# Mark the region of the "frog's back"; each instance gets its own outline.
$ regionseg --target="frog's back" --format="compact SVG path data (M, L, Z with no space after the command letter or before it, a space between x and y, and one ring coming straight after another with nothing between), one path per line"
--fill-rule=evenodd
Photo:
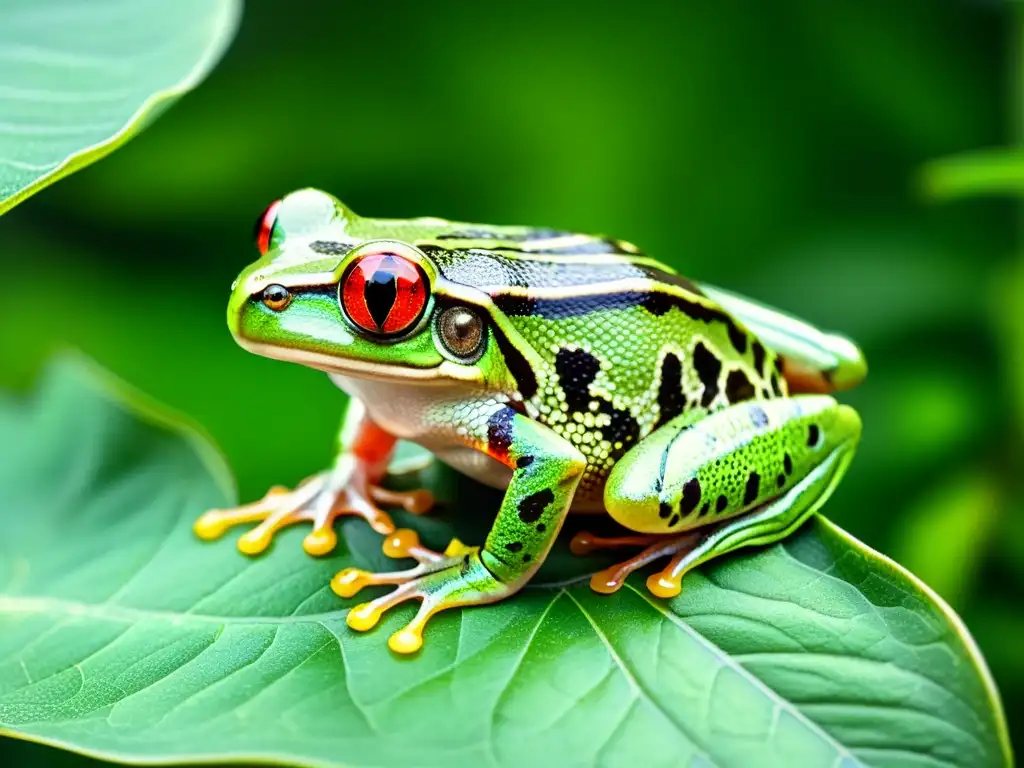
M447 280L485 291L494 303L496 321L505 336L505 359L516 379L527 413L575 444L588 459L588 468L578 495L581 500L597 498L610 468L633 445L671 418L688 412L694 419L738 401L785 396L786 386L778 358L734 318L689 281L624 241L543 230L517 230L513 240L508 229L500 232L465 230L417 242Z

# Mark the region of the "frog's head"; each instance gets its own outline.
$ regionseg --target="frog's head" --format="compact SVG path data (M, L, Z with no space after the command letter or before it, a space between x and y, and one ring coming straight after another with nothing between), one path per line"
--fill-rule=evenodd
M484 293L444 280L433 261L412 242L431 238L446 222L432 218L403 221L365 219L355 215L335 198L317 190L307 189L295 192L270 206L257 224L256 236L261 258L246 268L235 282L228 308L228 324L238 344L255 353L345 375L419 382L461 381L514 392L517 384L506 367L501 349L508 343L490 319L490 300Z

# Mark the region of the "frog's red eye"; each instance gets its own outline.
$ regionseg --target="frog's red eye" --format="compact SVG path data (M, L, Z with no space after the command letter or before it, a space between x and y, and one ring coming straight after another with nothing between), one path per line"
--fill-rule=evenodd
M427 300L428 291L427 280L418 266L406 258L395 253L386 252L369 254L357 260L350 268L342 283L341 299L344 310L352 322L368 332L383 335L396 335L411 328L422 316Z
M277 200L270 204L256 221L254 227L253 236L260 254L265 255L269 249L273 231L281 201Z

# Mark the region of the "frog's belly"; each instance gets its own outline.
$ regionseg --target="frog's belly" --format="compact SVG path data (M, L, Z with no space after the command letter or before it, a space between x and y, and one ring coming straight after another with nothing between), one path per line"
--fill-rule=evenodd
M363 403L370 417L383 428L397 437L417 443L434 454L441 461L473 479L491 487L502 489L508 486L513 472L509 468L482 452L466 446L464 438L458 434L453 426L425 418L428 413L435 412L446 400L463 405L475 397L481 404L480 413L488 412L488 407L499 404L490 393L469 393L466 386L461 384L425 386L344 376L339 374L329 374L334 384ZM602 499L598 496L594 498L577 497L572 506L572 512L599 512L604 510Z
M511 478L511 470L485 453L466 446L464 437L457 432L455 426L443 419L427 417L442 411L446 402L452 403L454 408L476 399L480 404L479 413L486 414L499 404L490 393L474 392L464 385L420 385L349 377L331 373L330 378L340 388L363 403L370 417L383 428L397 437L420 444L442 461L475 480L497 488L506 488Z
M428 445L423 445L434 454L436 458L460 472L477 481L494 488L503 489L507 487L511 479L512 471L486 454L464 446L448 447L432 447Z

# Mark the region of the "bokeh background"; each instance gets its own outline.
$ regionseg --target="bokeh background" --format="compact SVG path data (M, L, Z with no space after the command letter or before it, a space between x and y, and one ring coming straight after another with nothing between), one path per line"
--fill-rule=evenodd
M952 201L929 199L925 170L933 160L1022 141L1020 16L1010 3L960 0L846 0L561 2L269 2L250 2L237 41L211 77L124 149L23 204L0 221L0 386L28 389L50 353L64 345L79 347L125 379L201 423L228 455L244 498L259 496L273 482L293 483L327 463L343 400L322 374L248 355L232 344L223 319L233 276L254 257L251 224L268 202L297 187L321 186L368 216L434 215L479 222L542 225L622 236L692 277L741 291L856 338L872 366L867 383L844 398L862 412L866 430L859 457L825 513L858 537L917 572L961 613L987 657L1001 688L1016 744L1024 743L1024 255L1019 201L998 197ZM6 747L39 760L75 760L36 747Z

